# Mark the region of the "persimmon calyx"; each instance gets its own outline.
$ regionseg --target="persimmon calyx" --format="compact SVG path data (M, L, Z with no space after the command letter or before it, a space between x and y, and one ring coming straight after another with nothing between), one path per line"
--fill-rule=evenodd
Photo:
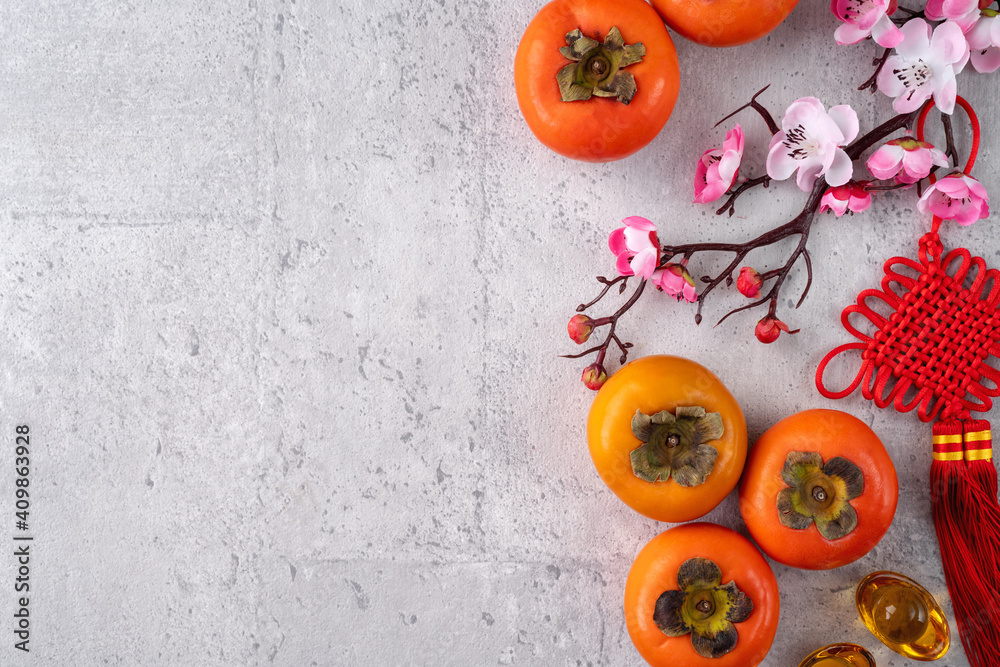
M722 573L717 564L706 558L696 557L687 560L679 567L677 578L679 590L669 590L662 593L656 601L653 616L654 623L667 636L678 637L690 634L693 647L698 654L707 658L718 658L731 651L737 645L738 633L734 624L746 621L754 609L752 600L731 581L725 585L721 585Z
M627 106L637 91L635 80L631 73L620 71L625 67L640 62L645 54L645 46L640 42L628 46L617 27L612 27L603 43L582 34L579 28L566 34L567 46L559 48L560 53L573 62L563 67L556 75L562 101L567 102L588 100L593 96L616 98Z
M680 486L691 487L704 483L711 472L718 454L717 449L708 443L722 437L724 429L721 413L707 413L704 408L697 406L678 406L674 413L664 410L652 415L647 415L638 410L631 421L632 432L643 444L631 452L630 456L633 472L639 478L649 482L666 481L672 477Z
M820 453L793 451L788 454L781 473L782 479L788 486L780 491L776 502L779 520L782 525L797 530L804 530L814 523L822 536L831 541L845 537L856 528L858 521L857 513L849 501L861 495L864 489L864 475L859 467L844 457L834 457L824 464Z

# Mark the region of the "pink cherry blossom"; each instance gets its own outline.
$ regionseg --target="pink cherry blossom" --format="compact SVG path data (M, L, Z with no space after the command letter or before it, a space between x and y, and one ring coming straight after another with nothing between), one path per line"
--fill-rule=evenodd
M655 224L643 217L631 216L622 220L626 227L615 229L609 237L609 248L617 256L616 269L621 276L637 275L644 279L651 278L659 262L660 249Z
M738 291L748 298L756 298L760 296L762 281L760 274L754 269L748 266L743 266L740 271L736 283Z
M777 180L785 180L798 169L797 184L804 191L810 190L818 177L824 174L829 185L841 185L849 181L853 172L853 163L841 146L847 145L856 137L859 127L857 114L849 105L834 106L828 112L818 98L806 97L795 101L788 108L782 120L782 129L773 136L766 162L766 169L769 176Z
M697 163L694 186L694 203L708 203L714 201L720 197L732 186L736 179L744 151L744 134L740 125L736 124L734 128L727 133L721 149L712 149L705 152Z
M653 284L668 294L679 300L683 297L687 302L695 302L698 298L694 280L683 264L669 263L662 269L655 272L652 279Z
M871 194L867 191L868 181L852 181L844 185L829 188L822 198L819 212L832 210L838 218L845 213L862 212L870 207L872 200Z
M894 179L899 184L912 184L928 176L933 166L947 167L949 162L945 154L928 142L918 140L912 137L904 137L889 141L874 152L867 160L867 167L874 177L881 180Z
M922 213L930 212L944 220L954 220L961 225L969 225L980 219L989 217L989 199L986 189L976 179L963 173L956 172L932 184L918 201L917 206Z
M889 57L879 73L877 81L878 88L894 99L893 109L898 113L908 113L916 110L928 99L933 96L936 105L941 112L948 114L953 113L957 91L956 76L964 67L969 57L968 45L959 25L951 21L940 24L934 30L924 19L914 18L902 26L904 38L896 47L896 53Z
M925 11L925 16L932 21L952 20L959 25L963 32L967 32L978 19L981 7L988 6L991 2L980 2L980 0L927 0Z
M970 60L977 72L984 73L990 73L1000 69L1000 19L994 10L983 11L978 20L970 30L965 34L971 51Z
M894 24L889 17L897 8L897 0L831 0L831 11L844 23L837 28L834 35L838 44L854 44L870 36L878 44L886 48L895 47L903 38L903 34Z

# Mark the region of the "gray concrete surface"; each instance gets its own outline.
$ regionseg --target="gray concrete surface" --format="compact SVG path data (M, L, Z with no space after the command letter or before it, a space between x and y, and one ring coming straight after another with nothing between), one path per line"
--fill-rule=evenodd
M5 553L14 551L14 426L31 426L31 653L14 650L16 559L0 556L0 665L640 665L623 623L622 593L629 564L642 545L666 526L634 514L606 490L588 458L583 428L591 395L578 382L582 364L557 357L575 351L564 330L575 305L595 295L593 276L613 270L605 238L624 215L645 215L660 224L663 241L743 240L793 216L805 199L790 181L744 196L733 219L690 203L694 162L725 131L713 123L769 83L763 101L776 116L801 95L856 106L864 130L890 115L890 100L854 90L869 74L876 46L836 47L828 2L804 2L770 38L736 49L711 50L677 39L683 78L679 105L661 136L636 156L606 166L567 162L536 143L520 116L513 91L512 58L523 29L542 4L435 1L47 2L12 0L0 4L0 328L4 345L0 498ZM869 635L853 611L853 587L870 570L906 571L948 602L928 508L929 426L852 398L834 404L816 393L811 375L825 351L848 339L838 324L841 309L878 280L883 259L911 251L928 222L916 212L914 193L893 193L862 216L822 219L811 242L816 284L801 310L782 309L800 333L765 348L753 339L754 313L710 325L740 301L734 293L709 299L699 328L690 309L652 294L621 325L637 356L671 352L702 362L724 379L745 409L752 438L792 411L835 406L865 419L885 441L898 467L902 503L884 542L862 560L837 570L810 573L774 565L783 597L779 635L765 664L786 667L824 643L856 640L875 652L880 666L907 664ZM995 196L1000 190L997 78L967 73L959 88L985 119L978 175ZM999 262L994 221L945 234ZM754 115L746 113L748 173L760 174L768 133ZM732 496L706 518L743 531ZM946 663L967 665L957 645ZM805 284L800 270L788 295Z

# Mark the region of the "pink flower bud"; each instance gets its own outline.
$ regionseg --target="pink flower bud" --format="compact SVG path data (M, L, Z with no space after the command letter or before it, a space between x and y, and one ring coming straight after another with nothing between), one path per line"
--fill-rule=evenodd
M582 344L588 340L594 328L594 320L583 314L577 314L572 317L568 324L568 332L571 339L577 344Z
M744 266L741 269L737 279L737 288L739 292L748 298L758 298L760 295L762 280L758 272L750 266Z
M694 279L687 270L684 262L680 263L670 263L654 272L652 279L654 285L669 295L678 299L684 298L687 302L694 302L698 299Z
M863 212L869 208L872 202L871 194L867 189L870 181L851 181L844 185L829 188L821 199L820 213L831 209L838 218L845 213Z
M596 391L607 381L607 373L603 366L599 363L595 363L585 368L581 379L587 388Z
M790 334L798 333L798 329L790 331L788 326L782 321L772 316L768 315L761 319L757 324L755 328L755 335L760 342L767 344L771 343L778 339L779 335L783 331Z

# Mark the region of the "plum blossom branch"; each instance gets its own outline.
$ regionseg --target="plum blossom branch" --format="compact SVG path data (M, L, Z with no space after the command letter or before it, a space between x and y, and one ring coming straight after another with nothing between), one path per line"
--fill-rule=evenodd
M770 289L760 300L730 311L716 325L720 324L731 315L769 302L769 315L774 317L781 287L794 265L805 252L810 230L819 208L821 199L827 188L826 180L820 177L814 184L803 210L789 222L772 229L745 243L697 243L673 246L664 244L662 250L665 260L681 254L690 259L695 253L716 252L732 253L733 257L727 266L715 276L705 276L700 279L705 285L698 295L695 322L700 325L702 318L702 307L707 296L723 282L732 283L733 277L745 259L752 251L772 245L792 236L799 235L799 242L781 268L761 275L763 281L774 279ZM811 265L806 254L807 270L811 276ZM805 289L799 304L808 292L810 280Z
M746 191L761 184L764 188L768 187L771 179L770 176L764 175L742 182L736 189L727 191L729 196L725 203L716 212L717 215L721 215L727 211L731 218L735 212L735 202L738 197Z
M898 7L896 0L831 0L831 8L841 23L834 35L839 44L853 44L870 39L884 49L872 62L875 72L857 89L883 93L894 99L895 115L860 137L857 114L846 104L827 109L819 100L808 96L792 102L779 122L758 99L769 87L757 91L751 99L721 120L719 125L749 107L759 115L772 134L763 175L751 178L739 176L744 148L744 132L738 124L727 133L722 147L705 151L697 164L693 201L706 204L725 197L716 214L733 216L737 199L751 189L795 176L796 185L808 195L800 212L787 221L745 242L660 243L653 222L633 216L610 235L609 246L616 258L617 279L597 278L604 287L596 299L579 306L567 329L574 342L582 345L598 327L608 326L603 342L568 358L596 355L596 361L584 370L583 381L596 390L608 377L604 364L609 348L617 346L623 364L633 344L622 342L618 333L620 321L645 292L646 282L680 301L696 303L695 322L700 325L705 301L720 285L733 286L750 301L725 312L716 326L736 314L767 306L766 314L755 325L755 336L763 343L773 342L783 333L797 333L777 317L781 293L800 261L806 272L805 284L794 307L799 309L813 286L814 272L808 241L818 213L859 213L871 206L873 193L917 186L919 211L965 226L989 215L988 197L982 185L969 174L978 144L978 123L969 105L956 94L956 77L970 60L978 73L1000 70L1000 12L989 7L997 0L927 0L924 12ZM972 155L964 171L959 171L951 115L956 104L966 109L973 131ZM796 236L798 240L779 267L760 273L745 263L755 252ZM616 284L621 295L633 274L640 285L612 315L593 319L582 313L598 304ZM946 146L944 152L923 139L923 119L932 105L940 110ZM704 254L729 254L729 262L716 274L693 278L688 268ZM875 181L855 178L855 163L875 146L879 146L864 162ZM950 167L953 171L939 178L936 171Z
M882 70L892 51L892 48L885 48L883 55L873 59L872 64L875 68L873 74L862 84L856 89L861 91L869 89L873 95L878 91L878 87L877 80Z
M771 86L768 84L755 93L751 98L750 102L738 108L716 123L714 127L716 127L743 110L749 108L753 108L761 116L773 136L778 133L779 129L768 109L757 101L757 97L766 91Z

